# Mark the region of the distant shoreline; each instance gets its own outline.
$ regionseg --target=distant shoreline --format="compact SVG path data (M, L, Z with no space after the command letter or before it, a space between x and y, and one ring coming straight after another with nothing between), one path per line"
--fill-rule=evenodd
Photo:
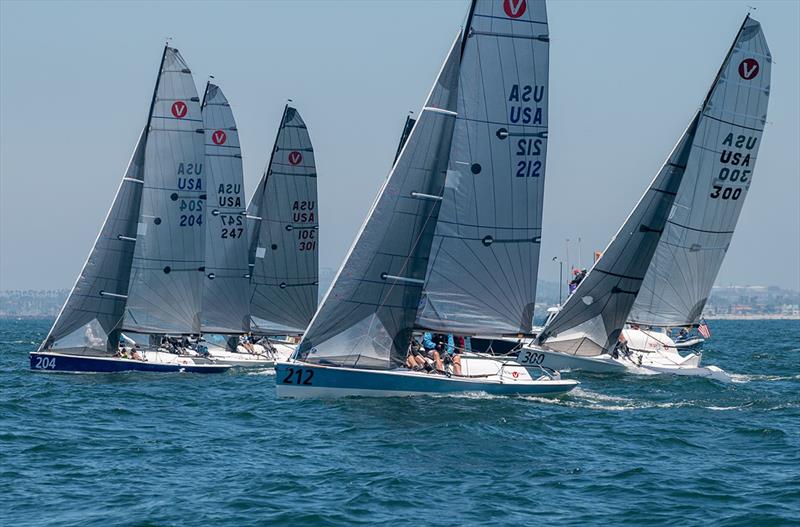
M713 315L703 316L707 320L800 320L800 315L788 314L755 314L745 315L723 314L720 314L711 316Z

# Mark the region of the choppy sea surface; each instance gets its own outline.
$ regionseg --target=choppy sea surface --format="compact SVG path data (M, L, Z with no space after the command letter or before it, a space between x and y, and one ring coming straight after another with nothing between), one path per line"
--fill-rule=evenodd
M583 382L572 394L558 398L507 398L482 395L321 401L276 400L273 370L219 375L175 374L56 374L29 371L27 353L36 347L49 328L49 321L0 320L0 524L78 526L215 525L410 525L800 525L800 321L712 321L714 336L704 349L704 361L735 373L736 383L724 384L698 378L572 375Z

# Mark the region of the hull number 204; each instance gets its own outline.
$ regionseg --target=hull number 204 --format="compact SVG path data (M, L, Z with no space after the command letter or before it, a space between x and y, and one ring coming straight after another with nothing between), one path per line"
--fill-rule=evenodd
M34 369L55 369L56 365L56 358L54 357L40 356L36 356L35 359Z

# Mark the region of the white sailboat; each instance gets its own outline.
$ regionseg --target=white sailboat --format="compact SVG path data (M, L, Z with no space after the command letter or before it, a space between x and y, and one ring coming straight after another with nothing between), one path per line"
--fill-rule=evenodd
M669 196L662 187L662 203L669 201L668 213L657 225L637 220L635 211L588 275L556 315L550 319L534 345L521 351L534 362L554 369L578 369L595 372L626 371L643 374L668 373L707 377L725 381L730 377L716 366L701 367L701 354L680 355L677 344L665 333L651 328L697 324L729 243L745 197L751 183L756 156L765 124L770 85L771 56L759 23L748 16L742 25L702 105L654 182L657 191L660 179L680 175L676 185L669 183ZM640 224L649 228L636 243L637 229ZM620 331L627 346L617 347ZM647 193L637 209L648 206Z
M405 365L413 333L427 330L465 334L530 331L539 248L547 126L548 29L544 1L500 2L473 0L464 32L459 33L417 119L366 220L291 361L276 364L278 396L321 397L351 395L384 396L474 392L501 394L562 394L579 384L547 373L537 366L526 368L513 360L462 354L460 375L443 375L410 370Z
M199 297L202 260L202 206L205 199L203 184L203 134L199 102L191 73L178 50L167 46L163 53L148 119L108 215L78 279L47 337L38 350L30 354L30 366L34 370L107 372L128 371L185 371L215 373L226 371L229 367L203 358L175 355L156 348L131 349L132 336L199 333Z
M317 307L319 292L319 205L317 191L317 172L313 148L307 127L296 107L286 104L268 165L248 206L248 219L250 282L249 297L250 327L253 334L263 338L252 347L259 353L267 353L275 359L287 359L295 350L294 339L305 331Z
M208 81L201 106L205 131L205 164L208 175L205 230L205 259L201 316L201 328L203 339L196 348L219 363L239 367L272 367L276 357L266 350L238 349L238 336L250 331L250 315L249 296L250 288L249 245L241 150L238 131L231 106L219 86Z

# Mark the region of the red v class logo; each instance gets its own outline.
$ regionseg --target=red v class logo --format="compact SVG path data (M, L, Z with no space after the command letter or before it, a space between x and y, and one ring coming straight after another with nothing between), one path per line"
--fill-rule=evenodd
M222 145L226 142L227 138L227 136L225 132L221 130L218 130L212 133L212 140L214 144L218 145Z
M739 75L746 80L750 80L754 78L758 75L759 69L759 64L756 60L751 58L743 59L738 68Z
M503 7L504 11L508 17L515 19L521 17L526 11L527 6L526 4L526 0L503 0Z
M293 151L289 153L288 157L289 163L294 166L295 166L301 163L303 158L301 152L297 151Z
M180 119L186 116L188 108L186 104L182 101L176 101L171 108L171 112L173 116Z

